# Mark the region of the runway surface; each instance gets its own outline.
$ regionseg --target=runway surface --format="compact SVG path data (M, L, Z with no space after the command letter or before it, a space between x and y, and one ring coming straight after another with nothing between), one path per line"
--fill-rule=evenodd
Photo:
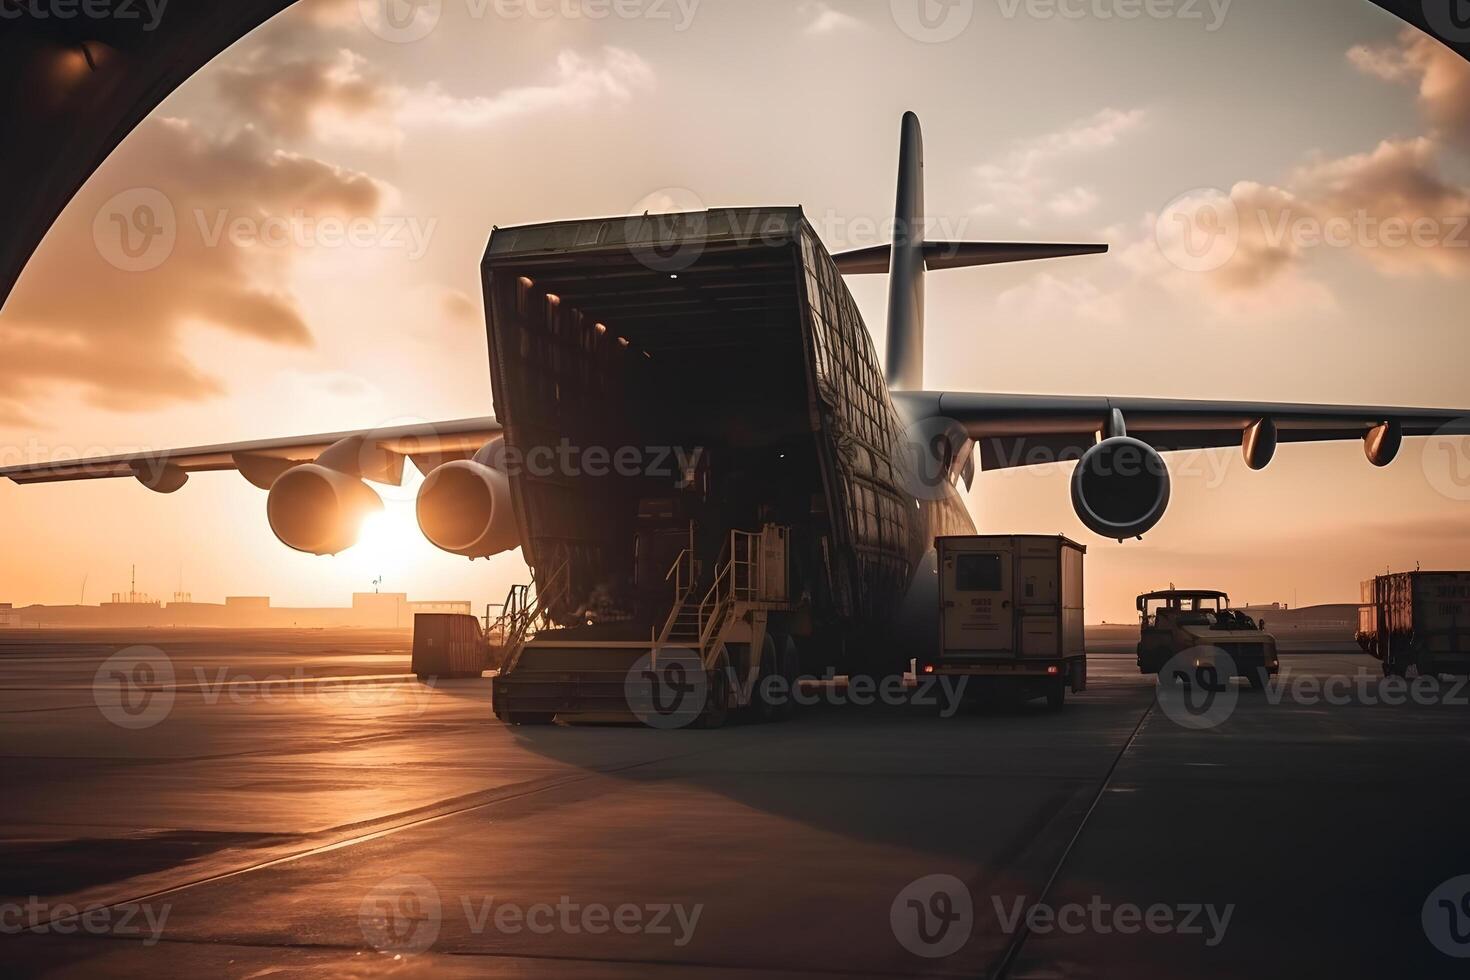
M1370 977L1463 976L1470 950L1470 870L1469 690L1448 681L1415 692L1383 687L1374 661L1352 653L1285 655L1286 680L1264 693L1235 688L1193 713L1155 690L1124 654L1092 656L1089 689L1056 715L1039 705L938 715L927 707L818 704L788 723L666 732L634 727L505 728L490 717L489 680L424 685L407 677L408 636L360 632L54 632L0 634L0 780L5 788L0 868L0 927L8 976L272 975L582 977Z

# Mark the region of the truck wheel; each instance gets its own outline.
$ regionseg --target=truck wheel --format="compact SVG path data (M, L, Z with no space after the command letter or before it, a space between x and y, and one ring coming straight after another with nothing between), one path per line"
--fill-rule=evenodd
M1248 674L1248 681L1251 689L1255 691L1260 691L1264 690L1268 682L1268 673L1266 668L1263 667L1250 670Z
M513 726L544 726L554 724L555 713L537 712L508 712L503 719L506 723Z
M1064 678L1058 677L1049 682L1046 694L1046 701L1048 710L1055 711L1061 710L1065 706L1067 687Z

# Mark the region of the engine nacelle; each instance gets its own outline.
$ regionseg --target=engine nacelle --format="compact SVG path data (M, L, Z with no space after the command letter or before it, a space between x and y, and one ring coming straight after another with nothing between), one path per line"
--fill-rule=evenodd
M509 479L503 471L476 460L461 460L443 464L432 470L419 491L416 508L419 526L427 539L441 550L473 559L493 556L517 548L520 543L511 501Z
M268 519L273 532L282 543L295 550L315 555L335 555L356 543L363 517L384 507L376 492L358 479L314 462L292 467L280 475L271 485L267 501Z
M1117 436L1103 441L1092 447L1079 462L1072 477L1071 490L1074 507L1083 524L1099 535L1120 540L1140 536L1154 527L1164 515L1170 498L1171 482L1167 467L1161 455L1148 444L1126 436Z

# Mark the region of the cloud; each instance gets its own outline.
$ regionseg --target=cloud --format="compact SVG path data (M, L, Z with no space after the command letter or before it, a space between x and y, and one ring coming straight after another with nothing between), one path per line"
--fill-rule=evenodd
M1227 193L1205 192L1172 204L1166 216L1148 215L1143 224L1155 228L1128 245L1121 254L1125 267L1176 292L1203 289L1219 311L1237 314L1279 313L1293 309L1331 307L1331 290L1310 275L1311 266L1325 255L1346 254L1390 276L1470 277L1470 187L1446 177L1439 162L1443 148L1451 143L1470 147L1470 66L1436 41L1414 30L1406 30L1390 45L1351 48L1347 57L1360 71L1389 82L1416 84L1429 135L1384 139L1368 151L1335 158L1311 159L1293 168L1276 187L1253 181L1238 181ZM1219 260L1189 272L1190 243L1229 243ZM1215 233L1228 216L1232 236L1222 239ZM1170 218L1182 222L1183 228L1171 228Z
M398 118L403 125L445 125L464 128L490 126L525 115L566 109L585 108L604 102L628 102L639 92L652 88L655 82L655 72L640 56L624 49L609 46L601 49L599 57L588 58L572 50L559 52L551 79L543 84L509 88L493 95L463 98L450 95L436 84L415 90L401 90L399 97Z
M1017 143L1005 154L976 168L984 200L976 209L979 213L994 213L1003 209L1018 212L1023 219L1043 209L1062 217L1076 217L1091 211L1099 200L1090 188L1079 185L1059 190L1052 169L1067 158L1086 155L1114 147L1125 135L1145 125L1147 115L1144 109L1124 110L1105 108L1090 116L1074 122L1065 128Z
M1161 293L1221 323L1257 324L1336 308L1335 296L1324 284L1308 276L1299 263L1296 249L1288 242L1275 239L1272 218L1293 205L1296 199L1280 188L1240 181L1227 192L1202 193L1172 203L1167 214L1146 213L1136 227L1111 229L1108 238L1114 243L1119 266L1130 278L1117 288L1118 297L1113 300L1128 310L1158 305ZM1202 208L1206 213L1264 215L1265 223L1248 219L1239 223L1238 235L1214 243L1202 233L1218 224L1202 222L1198 216ZM1180 263L1193 255L1205 264L1199 267ZM1182 227L1171 220L1177 214L1187 218ZM1187 240L1199 246L1193 252L1183 249Z
M862 30L866 25L859 19L847 13L835 9L825 2L813 2L798 5L798 13L811 18L803 32L810 36L820 36L833 34L845 31Z
M1188 268L1193 243L1201 265L1185 273L1223 303L1238 309L1287 308L1330 303L1330 291L1310 276L1310 266L1323 255L1344 254L1369 263L1388 275L1458 278L1470 275L1470 189L1450 183L1439 171L1437 145L1426 137L1384 141L1369 152L1305 163L1294 169L1280 187L1241 180L1225 195L1207 191L1174 203L1162 220L1151 214L1155 234L1130 246L1123 258L1135 270L1179 284L1168 267ZM1204 254L1205 246L1222 248L1211 257Z
M22 404L63 384L80 386L90 402L113 410L139 410L173 402L200 400L223 392L222 383L198 369L181 350L181 334L194 325L207 325L272 344L298 348L312 345L313 336L286 284L298 247L289 240L279 247L245 242L231 234L210 234L232 221L258 228L273 220L373 216L391 191L365 175L271 148L260 133L246 128L227 140L210 138L186 121L164 118L145 121L68 207L27 267L0 321L0 411Z
M619 47L605 46L589 54L568 48L558 52L544 82L507 88L489 95L458 96L437 83L414 86L402 84L384 66L343 45L362 33L357 0L314 0L273 21L211 73L220 101L240 123L251 125L285 142L317 141L379 149L397 149L410 127L438 126L460 128L489 127L526 115L627 102L656 84L655 71L639 55Z
M1360 45L1348 51L1348 59L1363 72L1391 82L1417 85L1420 108L1437 136L1465 145L1470 145L1470 63L1435 39L1413 28L1406 28L1393 43L1374 47Z
M445 291L441 299L442 308L446 315L456 320L475 321L479 319L480 313L480 306L466 294L458 290L449 289Z
M1043 271L1014 288L1003 291L996 299L996 311L1003 315L1032 322L1047 321L1068 322L1080 318L1108 325L1117 325L1124 321L1123 293L1116 291L1105 290L1091 280L1079 277L1063 278Z
M1292 178L1324 221L1331 221L1346 235L1350 248L1390 274L1405 275L1436 274L1449 278L1470 275L1470 188L1449 182L1439 171L1437 144L1426 137L1382 141L1373 151L1304 166Z
M335 135L349 142L391 142L395 139L390 113L394 96L392 88L368 71L365 58L347 49L311 54L299 54L268 44L256 47L237 63L219 67L215 77L221 101L257 126L277 136L298 140L317 135L329 140Z
M1053 195L1047 203L1046 208L1058 216L1067 217L1079 216L1093 210L1099 202L1098 196L1087 187L1077 186Z

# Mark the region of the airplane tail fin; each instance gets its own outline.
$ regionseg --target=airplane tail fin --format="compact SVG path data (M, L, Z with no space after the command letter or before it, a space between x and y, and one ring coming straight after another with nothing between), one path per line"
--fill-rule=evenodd
M916 113L905 112L902 121L893 244L842 252L832 257L842 274L872 274L888 272L889 284L886 361L887 382L892 390L922 390L924 349L924 276L927 269L942 270L1106 252L1106 244L1073 244L925 241L925 222L922 132Z
M924 300L924 277L926 269L924 254L925 223L922 134L918 116L910 110L902 117L897 196L895 207L893 240L889 257L889 290L886 359L886 374L890 387L897 390L921 390L923 382Z

